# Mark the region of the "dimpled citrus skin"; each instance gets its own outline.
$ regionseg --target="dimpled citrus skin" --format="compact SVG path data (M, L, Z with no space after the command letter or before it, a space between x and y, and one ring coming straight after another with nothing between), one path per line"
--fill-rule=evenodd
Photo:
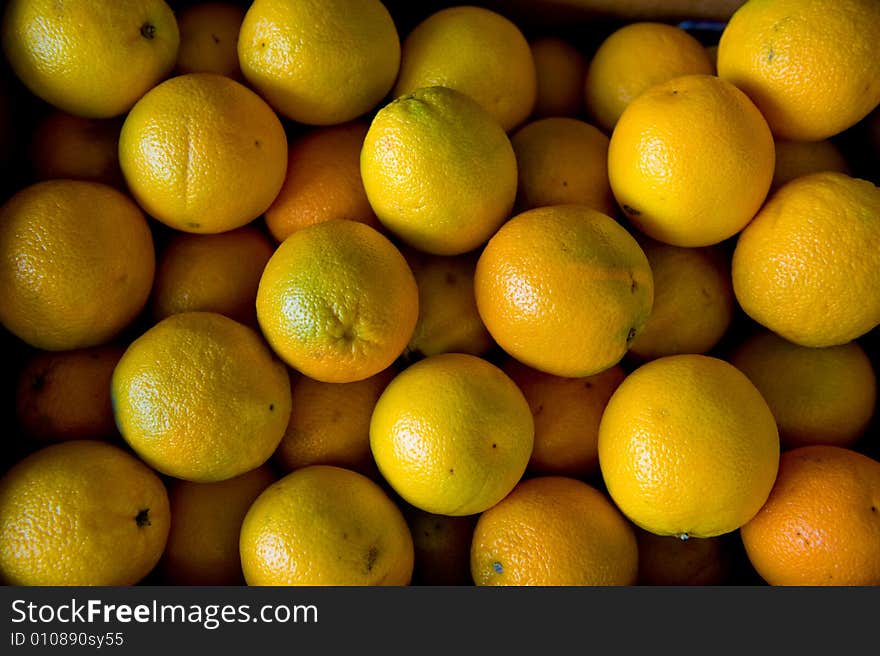
M655 239L675 246L692 247L712 245L735 235L749 222L761 206L770 187L774 169L774 145L772 135L762 115L745 94L731 84L710 75L687 75L652 87L630 103L618 121L610 140L608 159L609 180L617 201L637 229Z
M595 488L577 479L558 476L546 476L523 481L503 500L480 516L475 529L471 549L471 573L477 586L606 586L635 584L638 567L637 543L633 527L604 495Z
M479 513L494 505L510 492L523 475L533 447L534 425L528 404L515 383L496 366L476 356L451 353L425 358L403 371L386 387L374 409L370 429L371 450L380 472L397 493L410 504L431 513L456 516Z
M828 445L810 445L788 451L782 454L778 479L766 503L755 517L741 529L741 537L750 562L760 576L771 585L804 586L880 586L880 462L854 450Z
M265 267L257 293L257 315L262 332L276 353L290 366L309 377L323 382L346 383L365 379L387 368L404 350L413 332L418 316L418 289L408 264L394 244L373 228L358 222L334 219L301 229L286 239L277 249Z
M536 99L532 115L535 119L553 116L578 117L583 111L583 98L582 87L587 68L587 63L583 53L571 42L555 36L547 36L534 39L530 44L536 72Z
M113 188L99 183L67 180L39 182L19 191L0 208L0 321L10 332L39 349L57 351L93 346L108 342L132 322L146 304L155 273L155 257L152 235L145 216L130 198Z
M116 422L121 434L136 453L156 470L173 477L196 482L214 482L234 477L263 464L272 454L283 436L291 408L289 377L283 364L276 360L257 332L222 315L206 312L189 312L170 316L154 325L130 345L114 371L111 386Z
M706 353L716 345L726 333L733 319L735 303L730 274L730 258L718 247L690 248L675 247L645 238L639 241L650 262L654 280L654 301L651 314L644 329L632 343L629 351L639 359L644 360L681 353Z
M536 99L537 86L534 61L529 44L517 25L502 15L486 8L471 6L458 6L442 9L430 15L410 31L403 44L400 71L392 92L394 97L408 94L421 87L442 86L457 90L473 98L507 131L514 129L532 113Z
M440 255L461 254L481 246L509 216L517 192L517 171L516 158L509 139L498 123L470 97L444 86L414 89L381 108L372 121L361 151L360 168L368 200L382 224L404 242L422 251Z
M252 327L257 327L255 299L263 269L274 251L274 244L257 228L251 225L218 234L202 235L179 233L172 235L159 257L151 303L153 316L157 321L173 314L189 311L208 311L222 314Z
M330 125L349 121L370 111L384 98L393 85L400 66L400 41L393 19L380 0L255 0L250 6L242 24L238 44L238 54L242 73L252 87L281 114L297 122L312 125Z
M166 544L170 519L168 495L160 478L141 461L116 446L89 440L76 440L43 448L18 461L0 480L0 580L6 585L33 586L123 586L136 584L149 573L158 561Z
M177 18L180 35L180 43L175 70L182 74L204 72L221 74L238 80L241 76L237 48L239 32L246 11L244 7L224 2L207 2L189 6L178 13Z
M600 424L598 445L600 468L611 497L624 514L637 525L658 535L710 537L734 531L752 518L766 500L776 476L780 448L776 425L769 407L749 379L729 363L703 355L679 355L660 358L638 368L626 378L611 397Z
M676 77L692 74L713 74L714 70L710 57L700 42L685 30L674 25L641 21L627 24L610 34L599 46L590 61L583 85L586 107L598 126L611 133L627 105L650 87Z
M258 95L243 85L221 75L201 73L177 76L151 89L129 112L122 127L119 146L120 165L131 193L148 214L172 228L186 232L217 233L240 227L255 219L269 207L282 186L287 166L287 142L283 126L275 113Z
M718 74L747 93L765 116L775 136L794 140L817 141L837 134L857 123L880 102L880 44L876 37L880 27L880 5L874 0L837 0L831 3L820 0L749 0L734 13L721 35L718 50Z
M851 170L847 160L840 149L833 141L825 140L810 142L775 139L775 146L776 161L771 191L775 191L784 184L798 177L809 174L828 171L850 174Z
M813 444L833 444L839 446L850 446L864 434L874 413L877 399L877 382L870 358L857 342L826 348L812 348L795 345L768 331L762 331L745 340L731 355L730 362L746 374L763 395L775 417L783 446L789 448Z
M608 182L607 167L608 137L597 128L580 120L564 117L551 117L530 122L519 129L510 139L517 159L518 181L516 211L520 212L537 207L560 204L582 204L613 217L618 210Z
M266 225L272 235L278 242L305 226L331 219L344 219L360 221L378 229L382 227L373 212L366 195L360 173L360 152L369 126L366 121L355 121L339 125L309 130L290 144L288 152L288 163L285 181L279 193L265 214Z
M248 472L227 480L213 483L199 483L177 480L171 482L168 489L172 519L170 532L160 564L163 585L240 585L244 583L239 550L239 541L242 522L253 501L276 479L275 473L265 464Z
M633 237L610 217L583 206L565 205L533 209L513 217L492 237L479 258L474 280L478 310L489 332L502 349L519 361L541 371L567 377L582 377L600 372L619 362L648 319L653 300L653 279L647 258Z
M880 252L875 246L880 238L880 190L870 182L831 171L798 178L777 190L738 238L732 261L733 288L740 306L751 318L789 341L808 347L823 347L844 344L867 333L880 323Z
M107 118L124 114L149 89L166 77L173 67L179 46L179 33L174 13L164 0L128 0L124 3L89 0L58 2L54 0L10 0L3 18L2 37L3 49L14 72L34 94L51 104L71 114L92 118Z
M37 352L28 359L21 370L16 390L16 416L20 430L28 437L39 440L60 441L75 439L101 439L117 437L110 395L110 382L114 368L124 353L124 347L118 344L110 344L90 348L56 352Z
M240 540L240 550L243 569L248 585L405 586L411 582L414 556L412 536L402 513L385 491L367 477L347 469L325 465L313 465L293 472L267 488L252 505L243 522Z

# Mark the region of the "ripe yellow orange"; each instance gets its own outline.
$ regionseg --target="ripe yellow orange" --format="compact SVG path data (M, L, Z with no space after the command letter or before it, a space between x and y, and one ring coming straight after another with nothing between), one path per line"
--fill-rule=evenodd
M728 82L710 75L687 75L653 86L629 104L619 119L610 140L608 159L609 180L617 201L635 228L656 240L682 247L706 246L721 242L742 230L760 208L770 187L774 168L774 145L772 135L761 113L744 93Z
M116 189L99 183L67 180L38 182L17 192L0 209L0 322L12 333L27 343L44 350L69 350L107 343L133 322L147 303L155 272L155 258L152 234L144 214L131 199Z
M528 404L515 383L496 366L483 359L467 354L450 353L425 358L398 374L384 390L373 412L370 428L371 451L381 474L396 492L408 503L430 513L456 516L476 514L494 505L513 489L524 473L533 447L534 424Z
M89 119L75 116L59 111L55 111L46 116L34 127L28 146L28 155L36 180L65 179L88 180L107 184L122 189L124 182L118 159L118 141L122 122L118 119Z
M257 327L255 300L260 279L264 268L274 251L274 246L267 236L257 228L250 225L222 233L201 235L178 233L172 235L159 255L152 297L152 314L157 321L178 313L192 311L207 311L222 314L252 327Z
M648 319L653 300L653 279L648 260L635 239L610 217L583 206L565 205L533 209L513 217L493 236L481 254L476 268L475 287L478 310L490 334L509 355L533 368L559 376L582 377L600 372L619 362Z
M580 477L594 476L599 470L597 443L599 426L606 404L617 387L625 378L625 370L619 365L615 365L597 374L582 378L564 378L532 369L509 357L501 367L520 388L529 404L535 423L534 446L528 468L531 473L546 475L553 474Z
M529 44L518 26L500 13L478 6L455 6L441 9L427 17L410 31L403 44L399 74L392 92L394 97L410 94L421 87L444 86L466 94L477 102L508 132L526 120L534 108L537 88L535 64Z
M147 91L166 77L173 68L179 45L179 31L174 13L164 0L129 0L125 3L84 0L76 2L57 2L53 0L11 0L7 4L3 18L2 43L6 57L13 70L31 92L57 108L74 115L92 118L107 118L122 115Z
M639 527L659 535L706 538L732 532L750 520L765 502L776 477L780 450L778 434L773 415L760 393L744 374L725 361L702 355L678 355L659 358L631 372L611 397L600 423L598 447L600 467L608 492L622 512Z
M280 242L301 228L330 219L344 219L360 221L378 229L382 227L373 212L366 195L360 173L360 152L369 126L364 120L334 126L311 129L289 145L286 177L282 188L265 214L266 225L276 241Z
M300 375L292 384L292 407L290 419L284 435L274 455L275 462L286 472L317 464L333 465L350 469L371 477L377 474L370 448L369 428L373 410L382 392L397 372L396 367L392 366L364 380L347 383L326 383Z
M471 98L453 89L437 86L416 89L381 108L372 121L361 151L360 168L368 200L382 224L402 241L419 250L438 255L454 255L473 250L484 244L508 217L515 199L517 186L516 158L508 137L497 122Z
M880 103L880 60L876 35L880 30L880 4L872 0L777 0L773 2L751 0L742 5L729 20L720 38L718 50L718 75L744 91L761 110L776 137L804 141L818 141L837 134L854 125Z
M595 488L577 479L559 476L547 476L524 480L505 498L480 516L475 529L471 549L471 573L477 586L606 586L635 584L638 570L638 549L633 527L607 497Z
M636 98L649 88L677 77L694 74L714 75L711 59L702 44L693 36L678 26L658 22L639 21L628 23L613 32L603 40L591 58L583 84L585 102L588 113L599 126L610 134L625 108Z
M536 101L531 116L536 119L554 116L579 117L583 111L583 82L587 68L587 61L581 50L568 40L555 36L543 36L533 39L530 43L536 74Z
M368 478L351 470L325 465L312 465L291 473L267 488L253 503L242 524L240 543L241 562L248 585L400 586L409 584L412 576L414 554L412 537L402 512L382 488Z
M176 76L153 88L139 100L126 117L120 136L119 149L120 165L131 193L147 213L168 226L184 232L217 233L243 226L261 215L271 204L281 187L286 172L287 144L285 132L276 114L255 92L225 76L201 73Z
M880 586L880 462L850 449L828 445L810 445L787 451L782 456L777 480L768 500L757 515L741 529L740 533L750 562L761 577L770 585L805 586Z
M856 341L825 348L811 348L793 344L768 331L762 331L751 336L738 346L730 356L730 362L746 374L759 390L773 413L778 426L783 447L790 448L814 444L831 444L839 446L851 446L865 433L874 413L877 400L877 382L870 358Z
M281 440L290 415L291 398L288 374L283 364L276 359L256 331L219 314L207 312L189 312L170 316L154 325L129 345L113 373L111 387L116 423L124 439L145 462L163 474L196 482L216 482L237 476L267 462Z
M654 281L654 301L651 314L644 329L632 343L629 351L638 359L644 361L667 355L686 353L706 353L716 346L730 327L734 314L735 304L730 271L730 256L716 246L697 248L681 248L646 238L639 241L650 263Z
M16 391L16 415L19 428L26 437L41 441L63 441L77 439L107 439L118 437L110 397L110 382L114 368L124 352L123 345L109 344L95 347L58 352L37 352L26 361L19 375Z
M613 217L617 213L617 207L608 181L607 164L609 138L597 128L577 119L565 117L550 117L528 123L516 131L511 138L517 162L518 179L516 211L520 212L538 207L561 204L581 204Z
M177 56L176 69L179 74L198 73L215 73L237 79L241 78L237 47L240 28L246 11L243 7L228 2L206 2L185 7L176 15L180 36L180 42Z
M145 464L119 447L93 440L75 440L45 447L25 457L10 468L0 480L0 580L6 585L29 586L120 586L136 584L150 572L159 560L166 543L170 518L168 496L161 479Z
M165 549L159 565L163 584L196 586L211 585L240 585L244 583L239 550L239 541L242 522L252 503L277 478L270 467L262 465L250 471L224 481L209 483L198 483L180 480L172 480L168 488L171 516L171 525Z
M733 576L733 552L730 544L731 534L707 538L690 538L683 540L675 536L662 536L637 528L636 533L638 545L639 572L638 585L673 586L715 586L727 584Z
M474 530L479 515L449 516L430 513L408 505L403 511L410 529L414 545L414 554L413 585L458 586L474 584L470 572L470 548Z
M406 260L390 240L364 223L334 219L300 229L281 244L267 263L260 281L256 303L259 325L272 348L288 365L309 377L324 382L346 383L365 379L387 368L402 354L412 335L418 316L418 288Z
M774 175L771 187L771 191L796 178L813 173L832 171L847 174L852 173L849 164L838 146L832 140L823 140L810 142L775 139L775 146L776 157Z
M282 0L255 0L248 9L239 34L238 53L241 70L248 83L281 114L297 122L312 125L330 125L350 121L372 110L390 91L400 67L400 41L394 21L380 0L304 0L293 3Z
M456 256L435 256L408 249L404 253L413 272L419 291L419 317L405 353L410 358L424 357L447 352L458 352L476 355L484 355L495 345L477 310L474 290L474 279L477 257L474 252Z
M776 191L737 239L732 261L733 288L739 305L752 319L791 342L810 347L823 347L843 344L864 335L880 323L880 252L874 245L880 240L880 189L870 182L834 172L823 172L797 178Z

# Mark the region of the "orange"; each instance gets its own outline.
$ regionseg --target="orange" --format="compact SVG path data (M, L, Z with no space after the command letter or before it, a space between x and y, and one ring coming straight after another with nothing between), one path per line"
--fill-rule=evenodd
M151 89L132 109L125 119L120 136L119 155L122 170L132 195L149 214L172 228L186 232L215 233L237 228L257 218L269 207L280 189L286 172L287 142L281 122L269 106L254 91L224 76L204 73L177 76Z
M363 380L349 383L324 383L301 375L292 386L292 411L286 431L274 455L275 461L287 472L315 464L327 464L348 468L373 478L376 472L370 449L369 428L373 410L381 394L396 373L393 366Z
M63 179L74 179L101 182L119 188L125 187L118 159L118 143L121 121L117 119L88 119L56 111L49 114L35 125L30 137L28 155L36 180Z
M829 171L834 171L846 174L851 174L849 164L840 149L833 141L823 140L811 142L775 139L776 162L771 190L775 190L784 184L796 178L808 174Z
M394 97L410 94L420 87L441 86L456 90L474 99L500 124L504 131L510 131L528 118L535 104L537 87L535 64L528 41L515 23L499 13L485 8L473 6L456 6L441 9L429 15L409 32L403 44L399 74L392 92Z
M533 209L513 217L492 237L479 258L475 278L476 299L480 315L493 338L512 357L540 371L566 377L583 377L598 373L619 362L648 319L653 299L653 280L648 261L635 239L610 217L583 206L565 205Z
M11 467L0 480L0 582L15 586L122 586L136 584L150 572L159 560L165 546L169 528L169 500L161 479L142 462L118 447L102 442L87 440L76 440L46 447L27 456Z
M0 321L6 329L27 343L44 350L68 350L98 345L110 341L137 317L147 302L155 272L154 246L150 228L143 213L131 199L116 189L95 182L59 180L36 183L17 192L0 209Z
M124 346L111 344L97 347L59 352L38 352L29 357L20 372L16 392L17 421L23 434L39 441L60 441L76 439L93 439L112 438L117 436L110 396L110 380L115 367L124 352Z
M268 466L264 465L233 478L218 482L203 483L175 480L170 483L168 490L172 520L167 542L160 564L162 584L195 586L212 585L240 585L244 583L239 550L239 541L242 522L252 503L277 478Z
M400 41L393 19L380 0L304 0L293 3L283 0L255 0L248 9L239 33L238 52L241 69L249 84L281 114L299 123L315 125L327 125L347 122L369 112L387 95L395 81L400 66Z
M583 84L585 102L588 112L600 127L611 134L625 107L650 87L684 75L714 73L711 59L702 44L693 36L680 27L664 23L640 21L626 24L613 32L603 40L591 58Z
M718 74L744 91L761 110L776 137L804 141L817 141L835 135L854 125L880 103L880 47L875 36L880 30L880 5L873 0L839 0L831 3L820 0L751 0L742 5L729 20L720 38L718 52Z
M446 352L458 352L480 355L486 354L495 345L482 321L477 309L474 291L474 279L477 257L474 252L456 256L435 256L410 250L403 252L413 272L419 291L419 316L412 336L406 350L406 355L413 358L435 355Z
M281 190L265 214L266 225L276 241L280 242L301 228L330 219L346 219L360 221L376 228L381 227L368 201L360 173L360 153L368 127L368 123L359 121L341 125L310 130L289 145L286 177Z
M245 9L234 4L222 2L208 2L189 6L177 13L177 21L180 35L180 42L175 69L181 74L194 73L215 73L236 79L241 78L237 48L239 32L245 15Z
M222 315L206 312L190 312L171 316L156 324L129 345L113 373L111 389L117 426L125 440L150 466L166 475L196 482L215 482L238 476L266 462L282 438L290 413L291 401L288 375L283 365L275 359L257 332Z
M705 538L732 532L752 518L766 501L776 476L780 448L775 419L760 393L744 374L725 361L702 355L676 355L656 359L630 373L610 399L600 423L598 446L600 467L609 494L623 513L636 525L655 534Z
M829 445L810 445L785 452L782 456L778 478L767 502L756 516L741 529L741 535L749 560L759 575L770 585L805 586L880 586L880 462L853 450Z
M256 227L247 226L219 234L201 235L178 233L171 236L159 256L152 298L152 314L157 321L178 313L192 311L207 311L219 313L253 327L257 326L255 303L258 285L264 268L274 251L274 244Z
M880 240L880 189L870 182L833 172L826 172L800 177L776 191L737 239L732 262L733 286L736 298L745 313L757 322L791 342L810 347L823 347L843 344L866 334L880 323L880 252L875 246Z
M572 118L562 117L549 117L523 125L511 138L517 162L518 182L516 207L518 212L538 207L561 204L581 204L611 216L615 215L617 208L608 180L607 163L609 139L596 127Z
M774 145L772 135L761 113L744 93L728 82L710 75L688 75L653 86L629 104L619 119L610 140L608 160L609 179L614 195L630 221L638 230L659 241L682 247L708 246L722 241L741 231L760 208L770 187L774 168Z
M179 45L179 33L174 13L164 0L130 0L124 3L87 0L66 3L53 0L11 0L6 6L2 28L2 44L7 59L13 70L30 91L50 104L68 113L89 118L107 118L124 114L146 92L172 71Z
M502 501L481 515L475 528L471 550L471 572L477 586L600 586L631 585L636 582L638 563L637 543L633 528L607 498L595 488L577 479L558 476L546 476L523 481Z
M673 586L716 586L725 584L733 579L733 562L728 536L719 536L708 538L691 538L683 540L675 536L660 536L638 528L636 534L638 545L639 570L638 585Z
M413 332L418 316L418 289L408 264L397 248L382 234L363 223L334 219L304 228L287 238L277 249L265 267L258 289L256 305L259 324L272 349L290 366L316 381L341 383L363 380L387 368L402 354Z
M470 572L470 546L478 515L459 516L455 517L429 513L413 507L407 507L404 512L411 532L414 544L414 567L412 584L417 585L450 586L469 586L473 584Z
M565 39L555 36L542 36L531 41L530 46L536 73L536 99L532 114L535 119L553 116L578 117L583 111L583 98L582 87L587 68L586 58L577 47Z
M391 486L405 501L422 510L435 514L458 516L480 513L497 503L510 492L523 475L533 447L534 425L527 401L514 382L496 366L483 359L467 354L450 353L425 358L398 374L384 390L373 412L370 428L370 446L379 471Z
M249 585L407 586L411 581L414 555L412 537L402 513L382 488L365 476L346 469L325 465L313 465L293 472L267 488L252 505L243 522L240 539L240 554L245 578Z
M418 89L399 97L379 110L372 121L361 151L360 168L368 200L382 224L400 240L421 251L439 255L456 255L482 246L508 217L515 199L517 187L517 167L515 154L507 136L498 123L479 105L467 96L452 89L438 86Z
M534 447L529 464L530 473L553 474L581 477L591 476L599 472L597 444L599 424L605 407L613 392L626 376L622 366L615 365L595 375L582 378L565 378L535 370L509 358L502 368L520 388L529 404L535 423Z
M839 446L851 446L864 434L871 421L877 403L877 379L870 359L862 347L856 342L825 348L812 348L795 345L768 331L761 331L746 339L731 355L730 362L746 374L763 395L775 417L783 446L789 448L814 444L833 444Z
M651 266L654 282L654 301L651 314L645 327L630 347L630 354L643 361L667 355L686 353L705 353L713 349L727 332L733 319L735 304L730 271L730 257L718 247L684 248L669 245L646 238L639 241Z

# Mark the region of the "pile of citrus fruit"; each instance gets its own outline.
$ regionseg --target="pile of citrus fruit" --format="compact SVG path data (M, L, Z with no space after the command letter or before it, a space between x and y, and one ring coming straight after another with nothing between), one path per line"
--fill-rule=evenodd
M0 504L0 582L9 585L880 585L880 434L876 415L880 278L880 5L876 0L748 0L708 33L675 21L596 20L591 38L578 39L576 26L539 29L497 3L404 9L378 0L264 0L219 2L8 0L2 17L3 81L0 110L4 187L0 217L0 315L7 352Z

